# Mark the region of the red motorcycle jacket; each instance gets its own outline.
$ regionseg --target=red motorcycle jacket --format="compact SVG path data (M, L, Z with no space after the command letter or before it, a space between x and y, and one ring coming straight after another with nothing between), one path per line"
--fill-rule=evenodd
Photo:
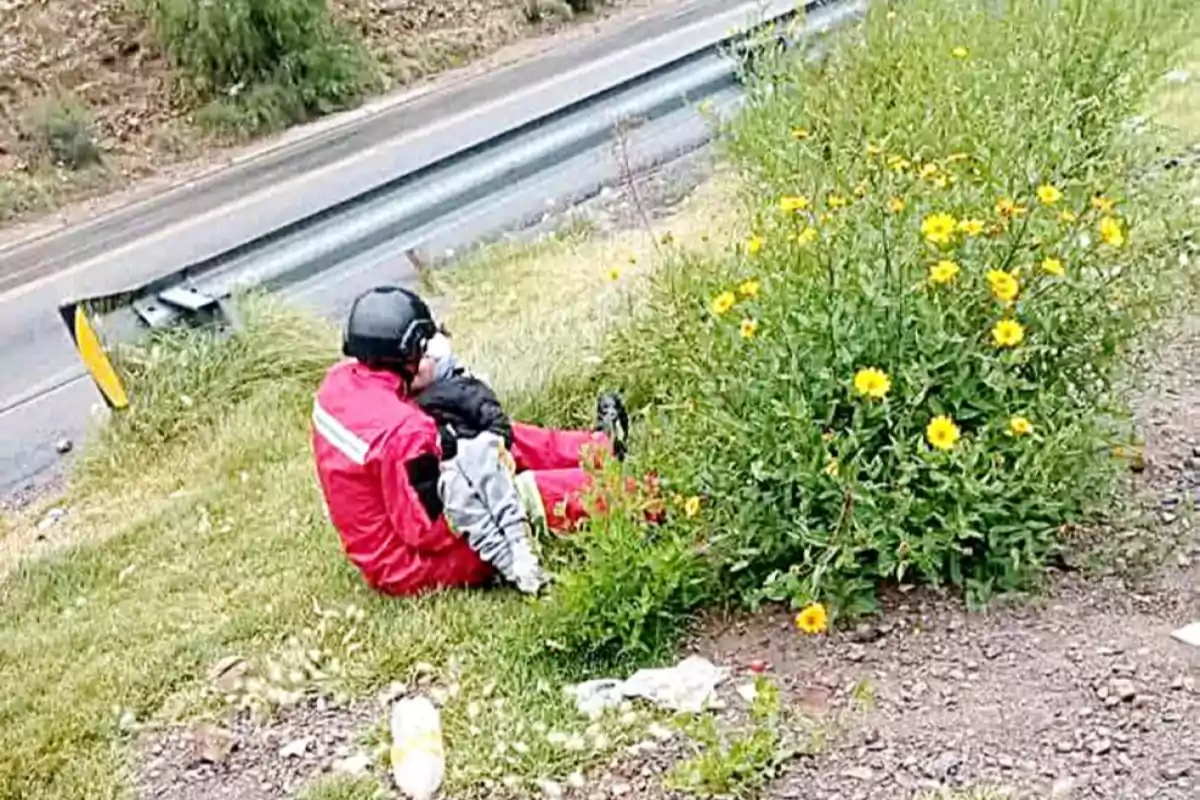
M372 370L353 360L340 362L329 370L314 402L312 440L318 476L330 517L340 536L344 551L373 587L388 594L412 594L429 588L483 584L493 572L445 523L436 491L441 454L437 424L406 396L399 377L389 372Z

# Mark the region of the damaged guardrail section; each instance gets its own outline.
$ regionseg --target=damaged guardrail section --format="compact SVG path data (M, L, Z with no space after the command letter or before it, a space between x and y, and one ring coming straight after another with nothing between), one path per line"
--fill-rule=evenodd
M382 178L379 184L228 250L172 272L145 285L103 295L70 299L58 308L84 365L109 407L120 411L132 402L114 360L115 347L137 341L151 331L182 324L237 327L233 295L241 289L256 288L276 291L324 272L335 276L350 259L394 242L485 198L501 196L515 184L549 170L579 152L611 143L617 124L630 119L644 124L696 106L711 96L737 89L757 37L774 37L789 46L803 46L865 10L866 1L815 0L797 8L789 3L773 2L757 23L714 31L711 21L688 48L664 46L662 60L611 87L546 110L539 116L412 170ZM749 5L740 10L745 20Z

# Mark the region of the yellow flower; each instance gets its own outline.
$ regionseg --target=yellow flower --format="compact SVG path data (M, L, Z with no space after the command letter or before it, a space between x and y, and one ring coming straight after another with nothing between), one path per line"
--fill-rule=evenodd
M1065 272L1065 268L1061 259L1054 257L1047 257L1042 263L1042 267L1043 271L1050 275L1057 277L1061 277Z
M749 256L756 256L762 249L765 243L763 239L759 236L755 235L750 237L746 240L745 247L746 251Z
M954 217L948 214L940 213L925 217L921 225L921 231L929 242L940 245L949 243L953 236L957 223Z
M873 143L868 143L866 150L867 155L871 157L881 155L883 151L881 147Z
M752 299L758 296L760 288L759 280L753 279L747 279L741 283L738 289L742 296L746 298Z
M758 323L751 319L745 319L741 322L740 329L740 334L743 339L750 339L754 337L757 331Z
M1108 245L1115 248L1121 247L1125 242L1125 235L1118 219L1111 217L1105 217L1100 220L1098 227L1101 238Z
M785 212L794 212L807 210L810 205L809 200L803 196L782 196L779 202L780 209Z
M958 224L958 230L968 236L978 236L984 229L984 223L976 219L963 219Z
M1076 222L1078 218L1077 214L1069 210L1064 210L1060 212L1059 217L1062 222L1069 224Z
M1115 206L1114 201L1098 193L1091 198L1091 206L1096 210L1102 213L1109 214L1114 210Z
M1048 206L1053 205L1061 199L1062 195L1061 191L1057 187L1047 184L1038 187L1036 190L1037 197L1040 202Z
M930 280L936 284L946 284L954 281L960 271L959 265L955 262L951 260L941 260L930 269Z
M614 281L614 282L619 280L621 276L621 272L620 268L615 267L609 270L608 275L609 280Z
M896 172L902 172L909 168L911 165L909 161L901 156L892 156L888 162L888 166Z
M827 630L828 622L828 615L824 606L819 603L813 603L804 608L795 618L796 628L807 634L821 634Z
M937 175L939 171L939 168L937 164L931 162L924 165L919 172L919 176L924 179L928 179Z
M711 303L711 309L714 314L718 316L724 315L733 307L736 302L736 298L733 292L727 291L716 296Z
M869 190L868 186L865 182L861 182L855 187L854 192L856 196L860 197L864 197L868 194Z
M960 59L964 59L968 57L969 53L968 49L962 46L958 46L952 50L952 54L955 58Z
M1005 319L997 322L992 330L993 340L997 347L1015 347L1023 341L1025 333L1023 326L1014 320Z
M970 157L969 154L962 152L957 152L949 155L946 160L951 163L953 163L967 160Z
M807 139L810 135L810 131L806 127L792 127L791 135L795 140L800 141Z
M1010 419L1008 427L1010 435L1017 437L1027 435L1033 433L1033 426L1030 420L1022 416L1014 416Z
M683 509L686 517L693 518L697 516L701 509L701 498L697 496L691 496L684 502Z
M1017 217L1022 216L1025 212L1025 208L1017 205L1014 201L1006 197L1002 197L997 200L995 208L997 214L1003 217Z
M961 436L959 428L949 416L940 415L933 418L928 424L926 430L927 441L934 447L943 451L950 451L956 446Z
M830 208L836 209L844 207L848 202L845 197L837 194L830 194L827 199L827 203Z
M1012 273L1001 270L989 270L986 276L990 289L994 296L1002 302L1009 303L1016 299L1020 290L1019 282Z
M807 227L797 234L797 242L802 246L806 246L816 241L819 236L817 229L812 227Z
M899 214L903 212L906 206L905 200L899 197L894 197L889 200L888 207L890 212L894 214Z
M859 394L877 399L885 397L890 390L890 379L884 371L874 367L859 369L854 378L854 387Z
M943 175L939 175L932 180L932 184L938 189L945 190L953 181L953 177L948 177Z
M839 464L837 459L831 458L823 471L826 476L833 477L837 477L839 473Z

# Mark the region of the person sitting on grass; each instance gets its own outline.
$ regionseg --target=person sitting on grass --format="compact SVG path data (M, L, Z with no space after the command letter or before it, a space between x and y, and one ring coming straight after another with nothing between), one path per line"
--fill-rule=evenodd
M508 420L488 386L446 358L434 358L427 349L442 334L424 300L404 288L385 286L366 291L353 302L343 334L344 359L329 369L316 394L312 419L312 440L317 474L329 513L347 555L371 586L387 594L410 595L439 587L485 585L498 571L525 591L536 591L544 580L531 551L528 558L520 541L529 534L529 518L541 518L550 532L565 533L587 517L583 501L592 480L583 460L598 464L606 455L625 456L629 418L619 397L608 393L598 400L596 424L592 430L551 430ZM507 478L494 466L510 458L514 477Z

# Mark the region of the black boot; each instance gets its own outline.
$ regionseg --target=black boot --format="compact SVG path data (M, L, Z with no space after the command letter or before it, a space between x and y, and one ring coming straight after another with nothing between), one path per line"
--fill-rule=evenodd
M627 453L629 430L629 417L623 402L617 393L603 393L598 397L595 430L604 433L609 439L612 445L614 455L620 461L624 460Z

